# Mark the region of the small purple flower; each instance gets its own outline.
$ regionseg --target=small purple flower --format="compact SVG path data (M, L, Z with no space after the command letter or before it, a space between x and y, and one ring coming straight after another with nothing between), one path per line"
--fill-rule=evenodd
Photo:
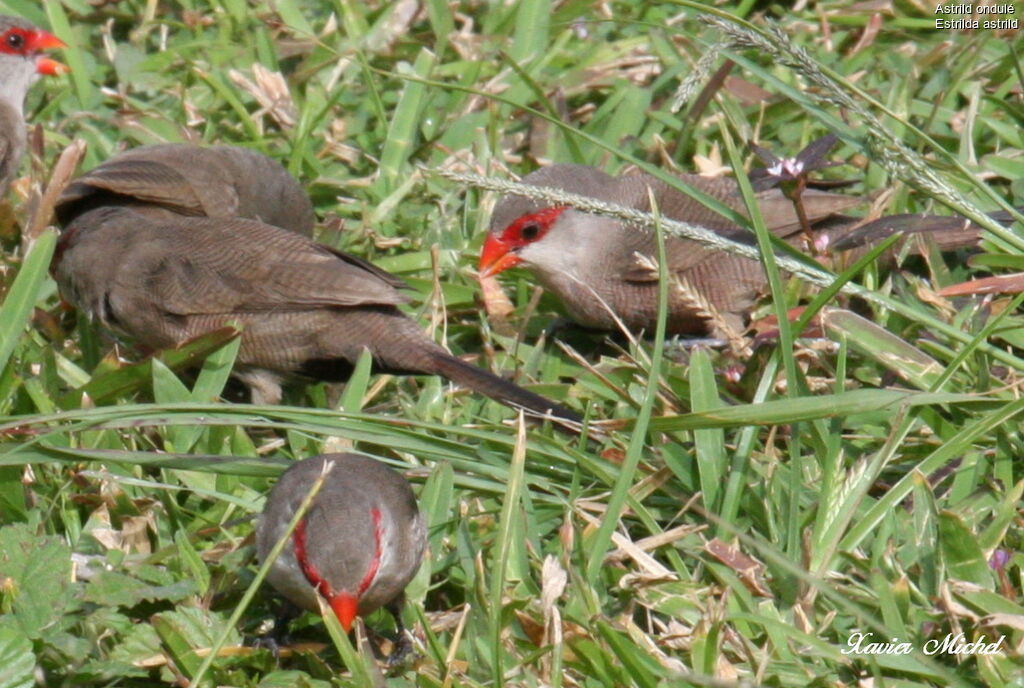
M840 162L831 162L824 159L828 152L839 140L835 135L829 134L810 143L797 156L790 158L781 158L769 151L751 142L748 147L765 163L766 167L753 170L750 174L750 178L757 190L765 190L784 182L794 181L804 177L811 172L841 164Z
M775 164L765 169L770 175L782 179L796 179L804 170L804 164L797 158L790 158L786 159L781 159Z
M991 569L998 571L1004 569L1010 560L1010 553L1006 550L999 549L994 550L989 560L989 565Z

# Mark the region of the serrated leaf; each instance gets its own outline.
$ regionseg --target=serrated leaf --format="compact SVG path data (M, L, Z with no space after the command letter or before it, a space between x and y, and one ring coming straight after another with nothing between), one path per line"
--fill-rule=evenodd
M0 579L11 579L7 585L14 615L23 633L29 638L39 638L46 627L56 622L61 616L70 599L71 587L71 550L59 537L40 535L24 524L16 524L0 529Z
M0 628L0 688L32 688L35 684L34 672L36 661L32 648L32 644L26 636L10 628Z
M136 624L123 638L121 642L110 651L109 660L136 665L161 653L160 637L152 626L147 624Z
M83 600L101 605L128 608L133 607L144 601L165 601L176 602L195 594L197 590L195 581L186 579L162 586L150 585L131 576L115 571L102 571L89 582L83 594Z
M152 622L162 644L180 670L190 677L194 676L202 661L196 650L210 648L223 630L225 621L223 617L208 610L191 607L186 607L154 616ZM227 640L227 644L234 645L240 644L241 639L236 630L232 629Z

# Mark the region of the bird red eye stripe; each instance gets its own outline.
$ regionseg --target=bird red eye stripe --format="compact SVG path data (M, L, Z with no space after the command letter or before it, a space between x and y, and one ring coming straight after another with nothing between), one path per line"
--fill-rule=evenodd
M361 595L370 587L378 572L381 561L383 532L381 510L375 507L371 509L371 517L374 528L374 550L373 557L367 571L359 585L357 594Z
M293 549L295 557L307 580L331 605L339 616L339 620L347 630L356 614L359 598L372 585L381 564L383 537L382 515L380 509L374 507L371 511L371 518L374 528L374 553L369 566L354 595L346 591L335 591L309 559L307 549L306 518L299 522L293 533Z
M306 519L302 519L297 525L293 533L293 548L295 557L309 583L328 600L334 595L328 583L321 575L317 568L309 561L306 543Z
M0 35L0 53L19 55L24 55L29 52L32 33L31 31L19 28L12 28Z
M556 206L542 209L538 211L519 217L509 225L502 234L503 240L512 245L521 245L535 241L543 237L562 213L570 208L567 206Z
M490 233L482 247L478 267L482 278L490 277L521 263L519 251L528 245L544 237L555 222L570 206L557 206L545 208L519 217L499 233Z
M14 27L0 35L0 53L19 55L27 55L49 49L65 47L65 43L49 32L38 30L33 30Z

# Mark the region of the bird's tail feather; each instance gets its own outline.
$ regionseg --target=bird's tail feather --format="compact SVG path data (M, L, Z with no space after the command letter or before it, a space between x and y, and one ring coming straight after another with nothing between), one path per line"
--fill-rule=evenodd
M501 378L483 369L465 362L443 351L432 352L433 362L437 373L455 382L515 408L521 408L536 417L549 417L559 423L559 427L575 430L581 427L583 419L579 414L555 402Z

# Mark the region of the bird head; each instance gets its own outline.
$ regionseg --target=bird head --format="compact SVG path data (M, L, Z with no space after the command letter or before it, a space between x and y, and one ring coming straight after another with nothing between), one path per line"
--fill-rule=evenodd
M506 195L496 205L492 213L489 234L482 248L479 264L481 277L486 278L518 265L530 268L537 273L557 273L575 266L584 248L581 244L596 231L605 229L596 217L564 205L546 206L540 201L522 196ZM558 190L599 200L614 200L616 179L590 166L574 164L553 164L539 169L522 178L521 184Z
M503 229L489 234L482 248L479 263L480 277L489 277L522 263L521 253L528 247L542 241L565 211L569 209L568 205L545 208L520 216Z
M384 536L381 509L373 508L369 513L372 531L372 551L364 569L356 563L363 562L364 557L354 557L350 560L340 557L329 558L333 565L333 570L317 567L307 543L308 533L307 529L308 517L303 519L296 528L293 537L294 555L307 581L329 604L346 632L350 631L355 619L359 614L360 599L374 583L379 571L382 558L382 540ZM322 524L317 538L325 538L325 532ZM314 511L313 518L324 515Z
M52 75L62 73L68 69L65 65L42 54L44 50L66 47L65 43L52 34L19 19L8 17L0 17L0 55L23 58L33 65L35 74Z

